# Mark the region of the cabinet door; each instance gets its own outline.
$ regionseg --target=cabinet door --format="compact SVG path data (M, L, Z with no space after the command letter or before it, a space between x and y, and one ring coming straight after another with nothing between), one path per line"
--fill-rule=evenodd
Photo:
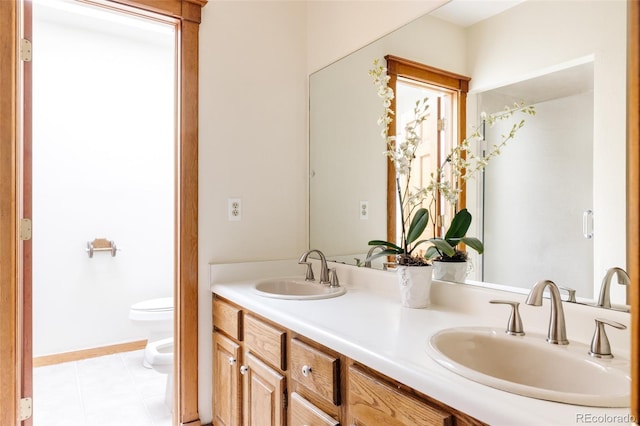
M352 424L357 425L378 426L376 425L397 426L432 425L450 426L454 424L454 416L410 395L405 394L378 378L371 376L358 368L351 366L349 370L349 411Z
M213 332L213 424L217 426L236 426L240 425L242 412L241 385L241 377L239 373L241 360L240 358L241 354L240 345L228 338L217 332Z
M338 357L331 356L324 352L310 346L295 338L291 340L291 369L290 378L306 387L317 395L337 406L341 404L340 391L340 361Z
M275 426L284 425L286 420L284 406L286 399L285 391L286 389L286 381L284 376L274 369L268 366L250 353L246 353L245 368L243 369L244 381L244 426Z
M213 324L216 330L220 330L238 341L242 341L242 311L240 308L236 307L214 295L212 306Z
M290 412L291 416L291 426L340 426L340 422L329 415L295 392L291 394Z
M271 365L282 370L286 370L286 339L287 335L285 331L275 327L247 313L244 318L244 324L245 328L244 333L245 341L244 339L245 350L252 352Z

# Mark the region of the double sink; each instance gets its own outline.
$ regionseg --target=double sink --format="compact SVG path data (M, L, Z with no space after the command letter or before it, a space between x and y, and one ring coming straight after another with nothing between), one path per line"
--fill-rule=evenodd
M540 335L512 336L494 328L462 327L442 330L431 337L426 350L435 361L452 371L473 381L505 391L533 398L578 405L600 407L628 407L630 402L630 361L615 358L603 360L588 356L589 347L575 342L562 346L550 344Z
M564 403L598 407L628 407L630 402L630 361L621 358L597 359L588 355L589 346L573 342L569 345L555 345L547 343L543 335L514 336L493 328L471 327L443 329L430 337L426 351L436 362L459 375L487 386L523 396ZM293 300L313 300L337 297L346 293L345 286L334 287L291 277L263 280L256 283L253 291L264 297Z

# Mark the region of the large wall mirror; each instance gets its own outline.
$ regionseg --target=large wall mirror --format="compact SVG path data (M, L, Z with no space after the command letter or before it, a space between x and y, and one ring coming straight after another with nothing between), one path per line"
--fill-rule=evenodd
M518 137L487 167L485 175L467 184L466 205L474 216L472 232L485 242L485 255L474 257L474 270L466 282L474 284L499 285L524 293L539 279L552 279L559 285L576 289L579 299L596 300L606 269L616 266L625 268L626 246L625 194L627 2L595 1L557 2L521 1L495 15L469 21L459 13L483 2L454 1L418 19L310 76L310 247L321 249L330 259L354 265L365 260L369 240L386 238L387 213L385 144L376 121L383 108L368 73L374 59L392 55L471 77L467 114L468 126L477 125L481 111L490 112L516 100L534 104L539 114L528 120ZM613 281L612 302L626 305L626 288ZM496 127L487 133L488 142L502 130Z

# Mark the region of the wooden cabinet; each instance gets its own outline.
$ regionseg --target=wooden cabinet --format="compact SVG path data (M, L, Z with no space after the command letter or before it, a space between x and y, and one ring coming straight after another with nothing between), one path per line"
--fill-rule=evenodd
M244 332L246 350L253 353L274 367L284 371L286 368L286 339L287 335L285 331L266 323L250 314L246 314L244 318L245 334Z
M286 381L285 376L269 366L249 352L247 354L245 368L242 373L245 377L244 383L244 425L259 426L276 426L285 424Z
M213 333L213 389L216 389L213 393L213 409L214 425L229 426L240 425L242 417L241 416L242 405L241 394L241 382L239 366L242 364L240 345L217 331Z
M242 387L240 370L243 360L242 348L240 342L242 338L242 313L241 309L215 297L212 305L214 330L213 337L213 364L212 369L214 390L212 399L213 415L213 424L219 426L240 426L242 419Z
M242 340L242 310L238 307L214 296L212 304L212 310L214 330L217 330L222 332L234 339L239 341Z
M340 361L339 357L330 355L321 350L317 349L295 338L291 340L291 378L301 384L312 392L329 402L337 406L341 404L340 381Z
M349 405L350 423L356 425L368 425L373 426L382 424L392 426L409 425L454 425L454 416L450 413L429 405L425 402L394 388L377 377L368 374L355 366L350 366L349 371Z
M291 423L292 426L339 426L340 422L320 409L319 408L296 392L292 392L290 397Z
M286 424L286 413L287 393L285 369L286 369L286 332L230 303L225 300L214 296L213 301L213 396L212 400L213 424L218 426L277 426Z
M318 426L358 425L363 426L468 425L479 426L483 423L440 402L416 391L309 339L214 295L213 302L213 424L223 426L261 426L265 425Z
M313 342L304 342L298 337L292 337L290 341L290 368L289 373L292 391L290 399L291 422L292 426L312 426L335 425L340 424L339 420L342 416L341 395L341 380L340 373L341 359L340 355Z

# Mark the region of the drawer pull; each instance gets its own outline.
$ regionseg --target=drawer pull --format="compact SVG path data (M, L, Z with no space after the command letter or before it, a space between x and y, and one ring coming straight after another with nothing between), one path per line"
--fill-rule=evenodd
M240 367L240 372L243 376L244 375L248 372L249 368L249 367L244 365Z
M229 357L229 360L228 358L229 365L234 365L236 363L236 359L233 357Z
M307 365L303 365L301 370L304 377L308 377L311 373L312 372L312 368L311 367Z

